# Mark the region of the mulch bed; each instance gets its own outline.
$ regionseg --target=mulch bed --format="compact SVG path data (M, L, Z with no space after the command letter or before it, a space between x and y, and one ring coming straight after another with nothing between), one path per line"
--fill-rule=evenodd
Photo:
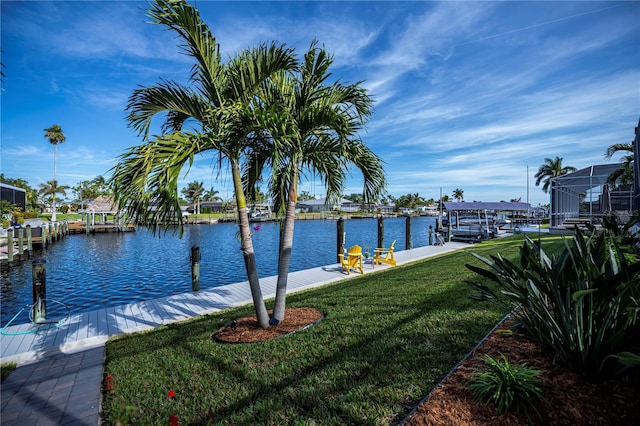
M541 371L540 378L544 381L546 402L539 402L536 406L542 417L535 424L552 425L640 425L640 381L638 377L614 380L596 384L586 382L583 377L565 367L554 366L551 361L538 346L522 336L505 332L511 324L507 322L500 327L466 360L434 390L405 424L413 426L432 425L528 425L526 417L520 418L512 413L496 415L494 406L475 401L468 387L468 382L474 369L484 366L481 355L487 354L495 358L505 355L511 364L526 364Z
M285 319L276 326L271 326L266 329L264 329L259 326L255 315L239 318L222 327L213 334L212 338L217 341L227 343L251 343L267 341L276 338L298 331L319 322L324 316L323 312L313 308L287 308L285 311Z

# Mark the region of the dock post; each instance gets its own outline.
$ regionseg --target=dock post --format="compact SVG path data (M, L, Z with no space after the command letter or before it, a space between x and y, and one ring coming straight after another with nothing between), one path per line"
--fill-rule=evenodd
M86 213L85 216L85 220L86 234L90 234L90 217L89 213Z
M24 254L24 248L23 243L24 245L24 239L23 234L24 236L24 231L21 227L17 229L18 245L18 256L20 261L22 261Z
M201 258L199 246L195 245L191 247L192 284L192 291L199 291L200 272L200 268L199 264Z
M42 259L37 259L32 262L32 281L33 297L32 318L35 323L45 322L46 318L46 268L45 266L46 260Z
M405 226L406 230L406 239L405 248L406 250L410 250L412 248L412 244L411 239L412 238L411 233L411 220L412 220L411 216L407 216L406 218L406 222Z
M340 263L340 257L339 255L344 253L345 247L344 248L345 240L344 242L345 237L344 230L344 220L341 216L337 221L337 247L336 251L337 255L337 262Z
M378 219L378 229L377 240L378 248L383 248L384 246L384 219L381 215Z
M26 228L27 251L31 254L33 249L32 244L32 238L31 225L27 225Z
M42 248L46 248L48 240L48 228L46 224L42 224L44 225L41 225L41 240Z
M52 244L53 241L54 225L51 223L50 222L47 228L47 244Z
M430 246L433 245L433 227L431 224L429 227L429 244Z
M14 254L13 239L14 234L13 236L14 229L10 226L7 230L7 257L8 265L11 266L13 261Z

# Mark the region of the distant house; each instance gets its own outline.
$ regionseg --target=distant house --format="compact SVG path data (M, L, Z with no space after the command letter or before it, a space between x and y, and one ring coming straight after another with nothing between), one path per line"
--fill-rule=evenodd
M340 199L338 203L329 203L326 198L322 198L318 199L314 199L302 201L297 203L296 208L297 211L305 213L319 212L323 212L335 210L339 210L345 212L358 212L361 208L361 204L347 199Z
M201 201L199 204L200 212L220 213L224 213L226 208L230 204L220 201ZM191 213L195 213L195 205L191 205L187 207L187 212Z
M19 207L22 211L26 211L26 189L20 188L10 185L4 183L0 183L0 200L6 201Z

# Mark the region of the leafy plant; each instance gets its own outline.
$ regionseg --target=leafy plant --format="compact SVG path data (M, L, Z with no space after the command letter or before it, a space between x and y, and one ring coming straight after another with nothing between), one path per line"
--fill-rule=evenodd
M524 414L530 417L531 411L540 416L534 404L534 399L543 399L543 382L538 378L540 371L525 364L511 364L503 354L499 360L487 355L482 357L486 365L484 369L478 369L474 371L470 380L469 388L476 399L489 403L494 403L498 414L513 410L520 415Z
M499 254L488 259L472 253L492 269L488 270L467 264L468 268L499 285L498 291L482 282L468 282L479 291L478 297L483 300L490 299L514 308L519 308L516 315L524 333L551 355L592 381L608 378L638 366L637 359L640 352L640 261L630 262L620 248L618 241L619 230L614 222L605 222L603 231L593 231L587 238L578 228L571 240L565 242L565 249L558 255L549 257L541 247L527 237L520 251L520 262L516 263L504 258Z

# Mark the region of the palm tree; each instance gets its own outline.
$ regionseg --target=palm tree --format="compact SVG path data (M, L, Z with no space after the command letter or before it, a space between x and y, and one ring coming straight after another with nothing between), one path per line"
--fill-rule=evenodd
M541 182L545 182L542 188L545 193L548 192L552 179L578 170L574 167L570 166L563 166L562 163L563 158L556 156L554 160L545 157L545 163L539 167L538 172L533 176L537 178L535 184L538 187Z
M57 124L55 124L52 126L44 129L45 133L44 137L54 146L54 177L53 181L57 183L56 171L57 153L57 144L66 142L66 138L63 133L61 126ZM56 221L56 206L55 191L52 195L52 221Z
M622 143L614 144L607 148L607 150L604 156L607 159L611 159L613 155L619 152L627 153L621 159L621 166L610 174L607 179L607 183L612 186L615 187L629 188L633 186L634 176L633 168L631 164L634 160L633 149L633 144L631 143L626 144Z
M296 65L292 49L274 43L243 51L233 57L226 64L222 62L218 43L196 8L183 1L156 0L147 13L153 23L163 25L175 32L183 42L183 51L195 60L190 77L191 88L172 81L162 80L159 84L134 90L127 105L129 125L143 136L146 143L132 148L121 156L119 162L113 169L112 184L117 202L133 220L144 221L155 231L159 225L177 219L182 231L182 221L177 186L183 167L191 165L196 154L212 150L220 154L219 166L227 163L231 170L240 230L241 247L258 322L263 327L268 327L269 320L259 282L247 211L246 195L243 188L241 171L245 160L250 156L259 130L253 117L258 91L265 81L279 71L291 69ZM149 132L152 120L159 112L163 118L162 135L149 139ZM198 122L199 130L186 130L182 127L188 119L190 129Z
M452 194L453 198L460 202L461 201L463 201L463 194L465 192L461 189L458 188L454 190Z
M44 183L40 183L38 193L42 196L45 201L45 203L50 202L52 206L52 210L55 214L55 194L61 194L62 196L66 196L66 190L70 189L70 187L66 185L59 186L55 180L51 180ZM54 220L52 214L52 221Z
M199 202L205 192L203 182L192 181L194 182L189 183L188 186L181 191L184 196L194 205L194 212L199 215L200 211L200 207Z
M250 189L261 180L263 167L268 164L271 168L269 187L276 214L285 216L281 232L278 267L278 277L272 323L276 324L285 318L287 280L292 250L298 187L302 172L308 171L322 180L327 189L327 198L337 198L341 194L350 166L358 168L364 176L363 201L376 200L383 194L385 179L381 159L370 150L356 134L372 111L372 101L360 84L344 85L338 82L329 85L324 83L329 76L328 70L334 59L323 49L317 47L314 40L305 56L297 77L281 72L264 91L268 107L276 104L277 108L263 108L259 114L271 137L263 147L262 155L255 158L250 164L251 168L247 174Z
M222 201L222 198L218 196L219 192L212 187L204 193L203 198L206 201Z

